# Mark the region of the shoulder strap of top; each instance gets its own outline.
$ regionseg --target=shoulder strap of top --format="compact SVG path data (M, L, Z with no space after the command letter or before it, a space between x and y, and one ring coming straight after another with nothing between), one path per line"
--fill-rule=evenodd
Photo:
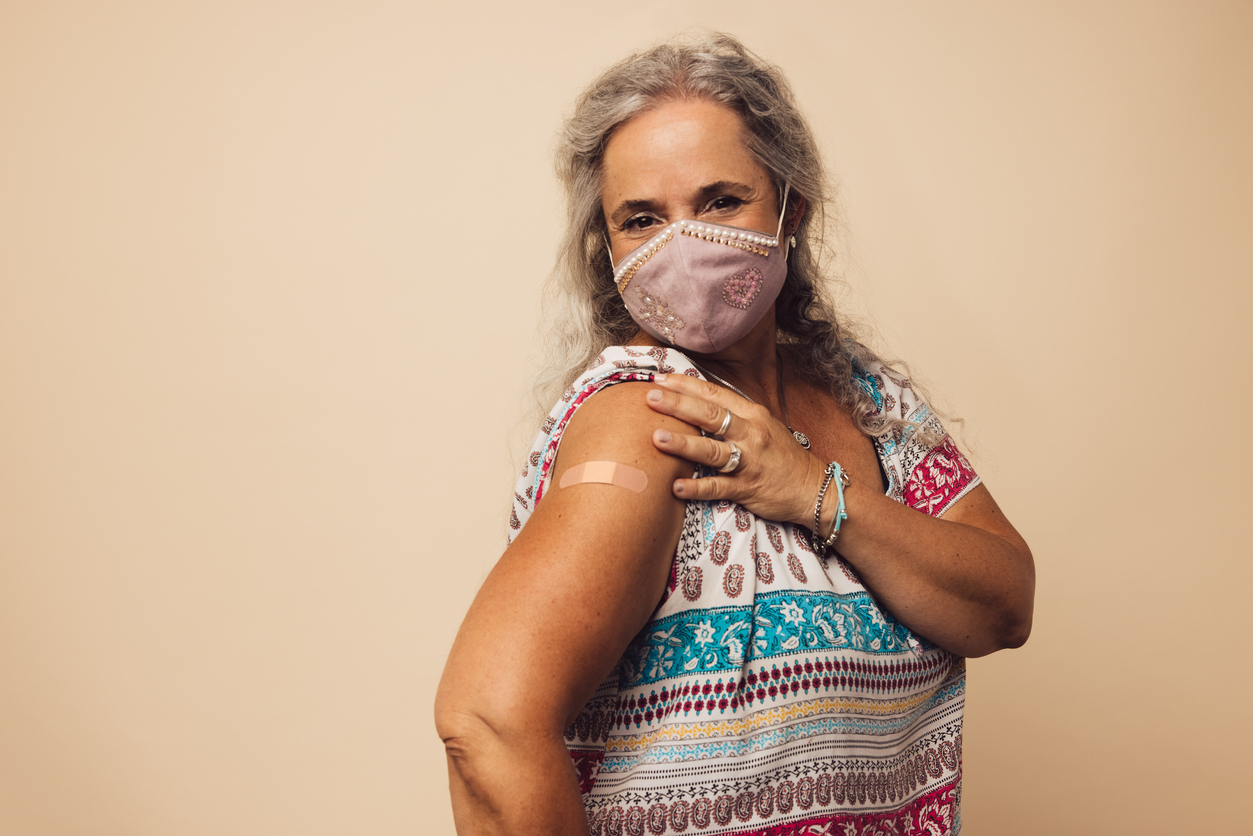
M699 372L687 357L677 350L660 347L641 347L615 346L607 348L561 397L547 416L531 448L516 489L510 521L509 538L511 542L543 495L551 478L551 468L566 428L578 408L597 392L616 383L632 381L651 381L656 374L682 373L701 378Z

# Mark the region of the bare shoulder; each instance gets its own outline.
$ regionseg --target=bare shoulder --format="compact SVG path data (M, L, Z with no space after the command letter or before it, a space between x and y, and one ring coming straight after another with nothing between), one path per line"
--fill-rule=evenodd
M524 527L488 576L463 624L441 686L467 711L484 719L493 729L564 728L620 656L661 600L683 524L684 505L670 490L674 477L692 466L657 450L651 442L652 431L660 426L675 430L685 424L650 411L644 401L650 383L620 383L601 391L581 405L564 432L550 484ZM643 490L590 481L560 487L566 469L592 461L612 461L643 471L648 481Z
M652 477L673 479L688 472L692 466L684 460L659 452L651 440L654 430L663 429L673 432L693 432L692 428L680 420L658 413L647 406L645 398L649 389L655 388L651 383L629 382L610 386L593 395L572 417L564 435L554 467L554 479L558 482L566 469L587 460L588 455L614 461L643 470L650 478L649 488L653 488ZM664 492L670 494L668 482Z
M692 432L690 427L677 419L654 412L644 401L652 383L634 382L613 385L593 395L575 413L565 431L552 470L552 480L515 544L536 540L569 542L576 532L595 531L616 544L610 551L618 568L632 568L654 577L668 566L680 532L685 504L672 493L674 479L691 474L692 464L658 450L651 440L655 429ZM563 478L571 468L594 462L611 462L642 473L643 490L608 484L581 482L562 487ZM608 553L598 547L596 556L584 555L584 560L604 559ZM654 539L660 533L662 542Z

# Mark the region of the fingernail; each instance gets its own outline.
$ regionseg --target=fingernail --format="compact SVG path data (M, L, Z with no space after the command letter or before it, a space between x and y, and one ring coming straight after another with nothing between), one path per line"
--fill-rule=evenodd
M676 482L674 486L674 493L679 494L684 494L684 484L681 482Z
M656 374L653 378L655 382L660 383L665 381L668 375L663 373L661 374Z
M663 393L659 390L655 389L649 391L647 395L647 400L651 402L660 402L663 397Z
M669 443L671 440L671 435L668 431L661 429L656 431L656 437L659 442L664 443Z

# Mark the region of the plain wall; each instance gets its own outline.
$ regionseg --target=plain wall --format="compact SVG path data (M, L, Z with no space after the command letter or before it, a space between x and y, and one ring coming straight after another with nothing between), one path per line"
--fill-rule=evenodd
M555 256L561 209L549 162L554 135L573 98L601 67L694 23L728 30L783 67L794 83L842 186L845 306L877 324L884 350L906 359L965 425L976 467L1034 549L1039 578L1034 635L1025 648L970 662L964 812L967 835L1247 833L1249 637L1250 550L1240 517L1250 502L1249 374L1253 209L1253 9L1248 2L996 3L685 2L452 4L203 0L97 3L48 0L0 5L0 834L31 835L450 834L444 757L431 720L433 692L459 620L503 543L524 394L541 284Z

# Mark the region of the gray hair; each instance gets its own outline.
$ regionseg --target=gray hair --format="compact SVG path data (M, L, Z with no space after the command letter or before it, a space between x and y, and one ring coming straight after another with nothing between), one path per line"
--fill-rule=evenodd
M567 198L567 224L554 272L546 289L542 324L544 356L534 391L536 413L543 415L606 346L624 344L638 331L614 285L601 202L604 152L612 134L627 121L669 100L698 97L727 107L743 119L750 153L765 167L780 194L787 183L794 195L803 195L807 208L795 233L796 247L789 257L788 276L775 306L778 341L804 374L830 390L851 412L861 431L880 436L902 422L874 418L873 398L853 382L853 367L878 359L836 317L835 308L818 266L830 197L827 176L812 132L781 72L725 33L709 33L692 38L675 39L629 57L606 70L579 97L561 135L554 166Z

